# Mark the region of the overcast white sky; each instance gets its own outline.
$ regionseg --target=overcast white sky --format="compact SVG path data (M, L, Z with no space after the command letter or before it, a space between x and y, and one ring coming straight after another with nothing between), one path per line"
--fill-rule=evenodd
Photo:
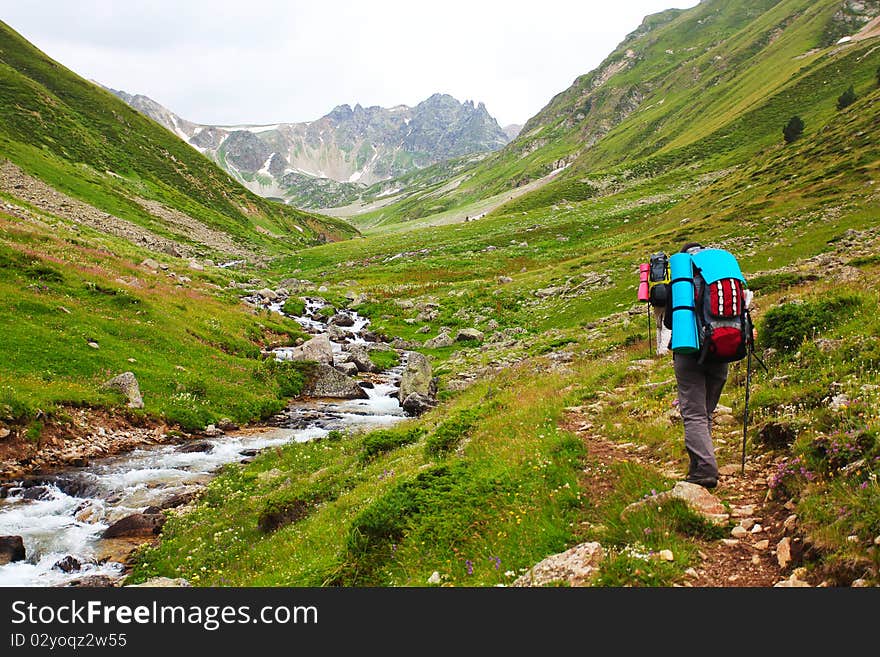
M460 100L482 101L502 125L525 122L578 76L595 68L647 15L673 7L693 7L698 0L437 0L265 0L258 2L216 0L0 0L0 18L50 56L80 75L117 89L147 95L188 120L210 124L297 122L317 119L339 104L371 106L414 105L436 92L448 93Z

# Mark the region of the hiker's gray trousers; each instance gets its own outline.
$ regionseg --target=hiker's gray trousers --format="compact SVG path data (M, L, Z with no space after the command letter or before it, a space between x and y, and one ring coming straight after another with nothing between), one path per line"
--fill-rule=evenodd
M718 469L711 437L712 415L717 405L728 375L728 363L707 363L702 365L698 364L698 355L676 353L673 357L674 370L677 382L679 409L683 419L685 438L685 446L690 458L688 478L699 479L718 479Z

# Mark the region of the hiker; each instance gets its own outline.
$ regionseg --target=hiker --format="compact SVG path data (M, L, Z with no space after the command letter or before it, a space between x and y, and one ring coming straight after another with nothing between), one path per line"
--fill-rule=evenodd
M664 319L667 312L667 305L653 307L653 313L656 326L656 354L661 356L669 353L669 345L671 338L671 329L666 327Z
M739 358L735 354L726 361L716 358L707 358L705 349L699 349L697 334L687 338L695 342L690 348L676 349L675 323L672 316L676 305L671 301L666 305L663 320L664 327L672 332L671 346L673 353L673 364L677 385L678 403L684 426L684 443L690 459L688 473L685 481L703 486L710 489L717 485L718 471L711 434L713 413L718 403L728 376L728 363ZM688 285L692 284L694 301L689 303L690 309L700 313L697 300L702 298L704 282L700 273L693 273L693 281L679 278L673 272L672 285L684 280ZM704 249L697 241L684 244L679 253L693 255ZM684 321L680 326L679 331L693 330L695 323L692 318L689 325ZM750 294L745 296L747 307ZM692 268L688 261L687 266L689 272ZM688 307L676 309L687 311Z
M655 347L656 355L664 355L669 353L669 345L671 338L671 331L664 326L664 317L671 292L670 285L668 258L664 252L651 254L649 262L640 264L640 283L638 293L638 300L648 302L649 320L649 333L652 315L656 331Z

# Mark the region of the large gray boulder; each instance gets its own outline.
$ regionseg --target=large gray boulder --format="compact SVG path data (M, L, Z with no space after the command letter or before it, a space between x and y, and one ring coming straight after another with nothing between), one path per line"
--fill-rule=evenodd
M596 542L586 542L575 546L564 552L550 556L535 565L513 582L512 587L537 587L563 585L576 587L588 585L598 572L605 555L601 545Z
M399 400L404 401L414 392L432 398L436 395L436 383L432 377L432 369L430 363L425 355L414 351L408 352L406 366L402 374L398 396Z
M484 338L484 333L474 328L466 328L458 331L455 340L458 341L467 341L472 340L482 342Z
M101 384L103 388L117 391L123 393L128 399L128 408L140 409L144 407L144 403L139 389L139 385L134 373L127 371Z
M441 333L433 338L428 340L424 343L424 347L430 349L448 347L453 345L454 341L448 333Z
M291 360L300 361L312 361L328 365L332 365L333 361L333 348L328 334L320 334L301 345L291 350Z
M340 372L330 365L324 364L318 364L314 369L303 391L303 395L314 397L350 399L368 399L368 394L357 383L354 379Z
M347 349L349 356L349 362L354 363L360 372L376 372L380 370L372 361L367 350L361 345L352 344L347 347Z
M433 397L417 392L413 392L404 398L401 405L405 413L410 416L418 416L433 408L437 405L437 400Z
M23 540L21 536L0 536L0 566L13 562L21 561L25 560L26 556Z

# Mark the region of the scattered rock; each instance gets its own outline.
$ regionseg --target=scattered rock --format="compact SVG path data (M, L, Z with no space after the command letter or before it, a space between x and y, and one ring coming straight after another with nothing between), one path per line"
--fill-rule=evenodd
M345 399L367 399L369 395L357 383L354 379L346 375L327 364L318 364L312 372L303 390L304 396Z
M421 334L426 334L430 332L431 330L431 326L426 324L426 325L417 330L416 333Z
M347 376L356 376L359 372L358 368L356 364L352 362L342 362L344 363L339 363L334 366L337 370Z
M780 540L776 547L776 555L778 564L781 569L785 570L792 561L791 550L791 543L790 538L786 536Z
M670 562L674 561L674 555L672 551L668 549L664 549L659 551L658 556L661 560Z
M9 429L5 428L0 428L0 440L2 440L10 436L11 435L11 431Z
M48 487L44 486L30 486L22 491L20 498L28 500L45 500L51 498L51 493Z
M133 372L127 371L103 383L101 387L118 391L126 395L129 401L127 407L138 409L144 408L144 404L136 377Z
M508 276L499 276L497 280L499 284L508 284L512 282L513 282L513 278L512 278Z
M217 426L221 431L225 432L234 431L239 429L238 425L228 418L222 418L217 422Z
M21 536L0 536L0 566L5 565L9 563L21 561L25 560L26 556L23 540Z
M679 499L683 501L694 511L712 523L722 525L727 523L729 517L720 501L705 488L696 484L685 482L677 482L672 489L630 504L621 513L621 517L645 505L659 506L671 499Z
M187 491L176 493L158 503L158 506L162 509L169 509L178 507L189 503L199 495L200 491L199 488Z
M793 587L810 587L810 584L798 578L797 574L793 573L789 578L776 583L773 587L780 587L784 588Z
M358 371L361 372L376 372L380 370L372 361L366 349L360 345L349 345L348 349L349 359L350 362L355 364Z
M114 577L106 575L90 575L81 578L75 579L61 585L63 587L94 588L103 588L116 587L121 581L123 577Z
M406 397L401 404L404 411L407 415L414 416L419 416L437 405L437 401L432 397L417 392L413 392Z
M758 550L767 550L769 547L769 541L768 539L764 539L759 541L754 544L754 548Z
M562 583L571 586L586 586L598 571L599 566L604 558L604 552L600 544L596 542L588 542L577 545L566 551L546 558L534 566L512 583L513 587L539 587L557 583Z
M448 333L442 333L437 336L424 342L424 347L431 349L442 348L450 346L454 344L454 341Z
M346 313L338 313L331 318L328 323L329 325L343 327L350 327L354 325L354 318L350 314Z
M165 515L136 513L125 517L110 525L102 534L102 538L118 538L139 537L156 535L160 532L165 520Z
M788 532L792 532L797 526L798 516L795 514L790 514L786 519L783 524L784 531Z
M432 368L426 356L418 352L408 352L406 365L401 376L398 398L404 401L411 393L419 393L433 399L436 394L436 383L432 377Z
M733 476L741 472L741 466L736 464L729 464L719 467L719 474L723 476Z
M213 451L214 445L207 441L199 441L182 445L176 449L177 452L184 453L194 453L203 452L205 453Z
M300 346L294 348L288 352L290 360L301 361L312 361L327 365L332 365L334 361L333 348L328 334L320 334L306 342Z
M159 270L160 266L157 260L150 258L142 260L141 265L147 268L154 270Z
M436 585L441 583L441 579L440 575L438 571L434 571L428 579L427 583L432 585Z
M68 573L80 570L82 566L81 562L72 556L68 555L63 559L53 565L53 569Z
M736 526L731 530L731 535L735 538L743 538L748 535L748 531L741 526Z
M455 342L468 341L473 341L482 342L485 336L482 332L474 328L467 328L459 330L455 338Z
M202 432L202 434L208 437L217 437L222 436L224 432L213 424L208 424Z
M186 579L182 578L155 577L138 584L126 585L125 588L133 587L154 588L187 587L191 587L191 585Z

